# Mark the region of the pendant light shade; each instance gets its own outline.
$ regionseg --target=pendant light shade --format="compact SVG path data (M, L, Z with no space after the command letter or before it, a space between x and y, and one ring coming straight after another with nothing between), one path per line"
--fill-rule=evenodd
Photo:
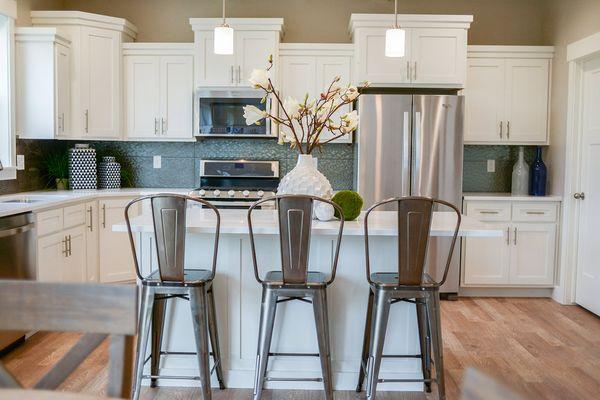
M385 48L385 57L395 57L400 58L405 56L405 49L406 35L405 30L399 28L398 23L397 0L395 0L395 20L394 27L386 31Z
M215 27L214 32L214 53L221 55L229 55L233 54L234 42L234 29L229 26L226 22L225 13L225 0L223 0L223 21L222 25Z

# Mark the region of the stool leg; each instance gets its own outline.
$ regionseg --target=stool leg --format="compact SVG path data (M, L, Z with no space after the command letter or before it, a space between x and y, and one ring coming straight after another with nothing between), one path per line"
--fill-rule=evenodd
M436 379L438 390L438 398L441 400L445 400L445 383L444 376L443 353L443 346L441 330L440 307L439 292L435 291L436 292L431 291L427 299L427 309L429 317L434 361L435 363Z
M277 303L277 296L272 289L263 288L259 334L259 339L257 351L257 355L255 373L255 379L253 397L254 400L260 400L262 395L263 385L266 373L267 366L273 330Z
M140 396L141 384L145 361L147 345L150 332L151 319L150 317L153 311L154 295L154 290L146 285L142 285L141 303L138 324L137 346L136 351L135 376L132 400L138 400Z
M374 301L375 307L373 326L369 358L370 366L368 370L367 387L367 399L371 400L375 398L376 390L381 362L390 309L390 299L389 294L385 291L376 289Z
M421 357L422 371L424 379L431 379L431 355L430 351L431 347L431 341L428 322L426 305L422 301L421 299L416 299L416 311L419 333L419 337ZM426 392L431 392L431 382L424 383Z
M325 396L325 400L333 400L333 388L332 379L331 360L330 337L329 332L328 309L326 292L325 288L315 291L313 298L313 307L317 332L317 336L322 372Z
M195 339L199 368L199 372L201 384L202 400L211 400L211 387L210 374L208 336L207 302L204 287L195 287L190 289L189 295Z
M356 388L356 392L361 392L365 376L365 373L369 357L369 347L371 334L371 330L373 309L374 295L373 291L369 288L369 293L367 309L363 339L363 344L361 360L361 364L359 370L359 374L358 383Z
M152 319L152 330L151 361L151 375L155 376L159 374L159 370L163 335L166 306L168 300L159 298L161 297L154 295L154 303ZM156 387L156 383L157 379L151 377L151 387Z
M214 296L214 289L212 285L207 291L208 311L208 319L210 339L214 362L216 366L215 368L219 386L221 390L225 389L222 368L222 361L221 357L217 323L216 310Z

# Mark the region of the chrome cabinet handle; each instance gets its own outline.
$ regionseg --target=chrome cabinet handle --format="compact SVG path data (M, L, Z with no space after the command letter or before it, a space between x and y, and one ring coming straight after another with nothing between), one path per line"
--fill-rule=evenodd
M497 214L500 212L496 211L480 211L481 214Z
M572 196L576 199L579 200L584 200L585 198L585 193L583 192L579 192L581 193L576 193Z
M546 213L543 211L527 211L526 214L531 215L543 215Z
M406 69L406 77L407 81L410 81L410 72L411 70L410 65L410 61L407 61L406 64L407 64Z
M503 137L503 121L500 121L500 133L499 133L501 140Z
M84 112L85 118L85 132L88 133L89 131L89 110L86 109Z
M104 203L102 206L103 217L102 220L102 227L105 228L106 228L106 206Z
M235 66L231 65L230 70L230 83L234 83L234 67Z
M240 84L241 82L241 66L238 66L238 82L236 83Z
M93 229L93 208L90 206L87 211L89 215L89 223L88 228L92 233Z
M65 236L64 240L60 242L64 245L62 253L65 257L68 257L68 249L67 240L67 236Z
M515 227L514 230L514 236L513 241L514 245L517 245L517 227Z
M510 121L507 121L507 139L511 138L510 137Z
M415 61L414 64L414 81L417 81L417 61Z
M71 256L72 254L72 246L71 235L68 235L67 241L68 247L68 256Z
M161 133L162 135L166 135L167 127L166 123L166 119L162 118L161 119Z
M507 235L506 244L509 245L510 245L510 227L507 227Z
M154 134L157 135L158 135L158 128L159 130L158 125L159 123L158 118L155 117L154 124Z
M61 116L62 116L61 121L61 125L62 131L64 134L65 130L65 120L64 113L62 113Z

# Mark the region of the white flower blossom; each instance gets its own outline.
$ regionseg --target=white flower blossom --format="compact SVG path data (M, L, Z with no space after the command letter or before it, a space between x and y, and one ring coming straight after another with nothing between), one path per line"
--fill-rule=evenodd
M341 119L342 123L340 129L341 132L346 134L352 132L357 129L359 121L359 117L357 111L356 110L342 115Z
M269 90L270 88L269 86L270 72L265 69L253 69L251 75L249 79L250 84L255 88L261 88L265 90Z
M300 117L300 105L298 101L294 98L289 96L284 100L283 105L283 107L291 119L296 119Z
M345 100L343 101L351 102L355 100L359 95L359 94L358 90L356 86L349 86L345 91L341 97Z
M243 115L245 119L248 126L256 124L261 120L265 118L267 115L266 111L264 111L252 105L247 105L243 107L244 113Z

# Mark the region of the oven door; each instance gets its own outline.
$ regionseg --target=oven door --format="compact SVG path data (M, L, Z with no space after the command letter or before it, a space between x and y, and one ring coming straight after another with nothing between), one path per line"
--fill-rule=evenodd
M195 135L201 137L269 137L274 136L271 130L271 121L267 119L261 121L259 125L247 125L245 120L243 106L251 105L269 113L271 112L271 102L270 97L263 103L264 92L254 89L240 89L231 88L227 89L198 89L195 104Z

